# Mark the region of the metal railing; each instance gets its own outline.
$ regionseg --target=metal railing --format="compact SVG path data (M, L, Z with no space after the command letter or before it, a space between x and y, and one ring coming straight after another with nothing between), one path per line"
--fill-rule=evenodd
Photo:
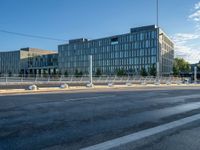
M39 76L32 76L20 77L19 75L15 75L11 77L7 76L4 76L0 77L0 84L32 84L30 83L39 84L43 84L62 83L66 83L68 84L73 83L86 84L90 82L90 78L88 75L78 76L70 75L72 76L63 76L65 75L57 76L59 75L53 76L47 76L43 77ZM184 79L183 78L173 77L161 77L158 79L154 77L150 76L145 77L139 76L93 76L93 83L96 84L109 84L107 83L120 84L128 83L135 84L157 84L155 83L162 84L178 84L183 83Z

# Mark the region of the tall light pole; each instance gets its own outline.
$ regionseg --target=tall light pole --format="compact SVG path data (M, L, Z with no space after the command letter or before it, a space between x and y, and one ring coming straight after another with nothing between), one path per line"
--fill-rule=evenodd
M159 0L156 0L156 24L158 28L159 25Z
M92 75L93 77L92 73L92 69L93 71L92 66L92 55L89 56L90 62L90 70L89 68L90 74L90 83L91 87L93 84L93 80Z
M194 70L194 82L196 85L197 81L197 67L195 65Z
M159 26L159 0L156 0L156 19L157 33L158 31L157 36L158 34L157 41L157 55L156 70L156 77L158 82L159 82L160 72L160 45L159 41L160 39Z

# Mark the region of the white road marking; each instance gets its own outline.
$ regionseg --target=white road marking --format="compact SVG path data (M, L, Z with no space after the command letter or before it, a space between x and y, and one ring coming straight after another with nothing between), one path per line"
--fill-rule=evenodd
M77 98L64 100L65 102L72 101L86 100L96 99L107 98L111 98L116 96L114 95L108 95L106 96L107 95L103 96L91 97L89 97Z
M119 147L119 146L126 145L126 144L140 140L162 132L182 126L192 122L200 120L200 114L196 114L198 115L193 115L193 116L182 119L169 123L152 128L145 130L141 131L125 136L102 143L96 145L81 149L82 150L107 150Z

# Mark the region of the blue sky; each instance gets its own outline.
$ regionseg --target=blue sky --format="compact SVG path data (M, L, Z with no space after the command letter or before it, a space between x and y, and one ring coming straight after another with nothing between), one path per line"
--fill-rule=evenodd
M66 40L83 37L91 39L129 32L130 28L143 25L156 24L156 0L0 0L0 30L5 30L22 33L51 37ZM176 43L176 55L184 58L193 63L200 61L200 0L160 0L160 17L159 21L160 25ZM0 51L16 50L25 47L30 47L54 50L57 50L57 45L64 42L31 38L12 35L0 32Z

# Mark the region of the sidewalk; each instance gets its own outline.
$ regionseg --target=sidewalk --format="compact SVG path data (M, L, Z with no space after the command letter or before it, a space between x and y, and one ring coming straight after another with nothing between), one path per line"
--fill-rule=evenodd
M93 87L92 88L84 86L69 86L69 88L52 87L44 88L39 88L38 90L34 90L18 89L5 89L1 90L0 88L0 95L4 95L21 94L34 94L41 93L58 92L75 91L83 90L85 91L89 90L104 89L129 89L146 88L153 88L176 87L188 87L186 88L195 87L200 87L200 84L187 84L189 85L184 84L176 85L178 84L166 85L167 84L157 85L152 84L144 85L138 85L135 84L131 85L110 85L112 86L104 85L96 85Z

